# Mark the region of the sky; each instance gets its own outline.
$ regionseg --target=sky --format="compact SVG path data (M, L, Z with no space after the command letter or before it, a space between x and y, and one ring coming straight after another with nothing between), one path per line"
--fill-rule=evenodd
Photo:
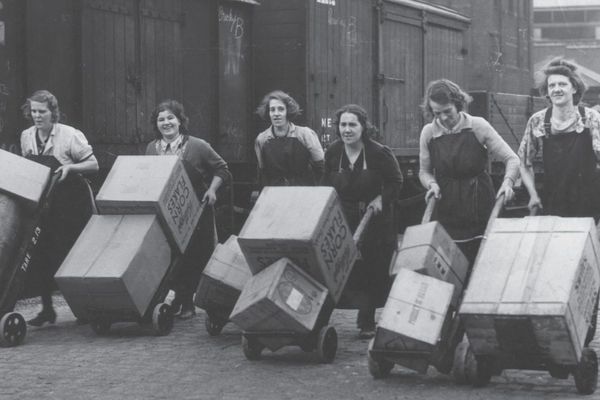
M600 0L533 0L534 8L553 7L567 6L571 7L576 6L600 6Z

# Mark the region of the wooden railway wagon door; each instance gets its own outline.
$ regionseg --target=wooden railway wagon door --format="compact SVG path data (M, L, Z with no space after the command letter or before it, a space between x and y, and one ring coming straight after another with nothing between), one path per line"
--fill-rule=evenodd
M181 99L183 90L181 56L183 15L181 11L181 0L84 0L82 11L83 126L85 132L93 142L101 163L112 161L104 157L108 154L143 154L145 144L153 139L154 133L149 121L151 113L158 101L167 98Z
M357 0L312 0L309 7L307 53L308 76L307 107L306 113L308 125L320 133L322 142L326 145L334 139L335 131L332 125L333 114L338 108L347 103L356 103L362 105L371 116L373 109L373 61L373 7L371 1Z
M466 18L461 18L459 22L455 22L448 11L444 11L447 16L436 14L437 8L428 5L418 8L410 3L397 0L378 1L378 18L379 22L378 43L378 71L376 78L379 90L378 104L379 118L379 128L383 136L383 142L394 150L395 156L418 156L420 131L423 125L423 119L420 107L426 86L430 80L444 77L462 83L462 74L464 63L462 52L463 37L461 29L466 29Z

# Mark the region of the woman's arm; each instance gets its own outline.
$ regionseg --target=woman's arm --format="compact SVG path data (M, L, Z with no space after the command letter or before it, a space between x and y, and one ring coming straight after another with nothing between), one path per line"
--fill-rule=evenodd
M426 200L433 196L438 200L441 196L441 190L435 178L431 164L429 148L429 141L431 138L431 134L426 125L422 131L420 137L420 143L419 160L420 164L419 175L419 179L423 187L427 189L425 197Z

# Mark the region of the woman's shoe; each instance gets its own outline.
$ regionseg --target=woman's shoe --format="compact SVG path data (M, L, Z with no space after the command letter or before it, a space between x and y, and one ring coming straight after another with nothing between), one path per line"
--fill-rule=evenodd
M361 328L358 337L361 339L370 339L374 337L375 335L375 330L373 329L365 328Z
M45 309L38 313L38 315L32 319L28 320L27 323L32 326L40 327L47 322L51 324L55 323L57 315L54 309Z
M180 312L179 317L180 319L185 320L193 318L196 314L195 307L192 303L191 305L183 305Z

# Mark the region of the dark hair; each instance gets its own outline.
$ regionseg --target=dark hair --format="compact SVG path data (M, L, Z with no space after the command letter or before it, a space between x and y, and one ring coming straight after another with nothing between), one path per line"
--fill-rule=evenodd
M293 120L300 115L301 115L302 111L299 105L294 98L293 98L288 94L280 90L276 90L269 93L264 96L258 106L256 112L262 119L266 121L270 121L269 110L269 104L271 100L279 100L285 105L287 113L287 117L288 121Z
M179 102L171 99L167 99L159 103L153 111L151 117L151 123L158 139L163 138L157 126L157 119L159 113L165 111L169 111L173 113L180 122L180 133L184 134L188 134L188 130L189 118L185 114L183 105Z
M432 108L428 102L432 101L441 105L454 104L458 112L467 110L468 104L473 100L471 96L462 90L459 85L447 79L439 79L429 83L421 107L426 118L431 119L434 117Z
M573 86L576 90L576 92L573 96L573 101L575 105L579 104L587 88L587 87L582 78L577 70L577 66L574 62L568 61L562 58L556 58L551 60L541 72L541 75L538 71L538 78L539 82L537 86L542 96L548 97L548 77L551 75L562 75L568 78Z
M38 90L31 95L21 107L23 114L26 119L32 119L31 114L31 102L33 101L41 103L46 103L48 108L51 113L51 123L57 123L60 118L60 112L57 99L53 94L46 90Z
M334 119L333 123L336 128L336 134L340 137L339 125L342 114L346 113L350 113L355 115L363 129L361 137L362 140L368 139L372 138L375 134L376 128L370 123L368 119L368 115L365 109L359 105L355 104L348 104L343 106L336 111L334 115Z

